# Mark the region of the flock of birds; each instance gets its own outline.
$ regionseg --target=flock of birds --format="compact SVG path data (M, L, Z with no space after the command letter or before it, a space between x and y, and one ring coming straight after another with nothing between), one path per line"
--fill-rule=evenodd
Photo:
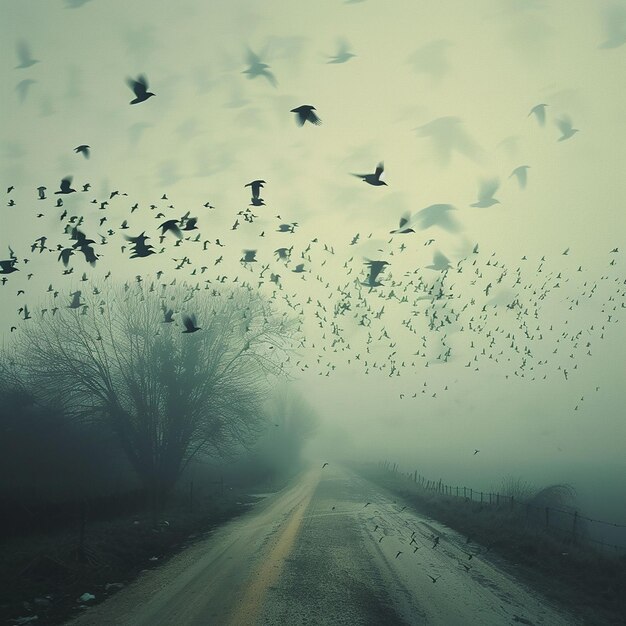
M178 281L186 284L191 296L203 289L219 296L225 286L263 291L277 306L285 307L298 322L298 348L288 359L293 369L305 371L313 367L327 377L341 364L394 377L410 372L412 389L399 394L401 399L447 392L454 381L435 387L417 384L416 371L463 358L472 373L491 366L508 376L540 381L556 370L567 380L583 356L591 356L595 340L602 339L608 326L617 323L626 303L625 280L618 270L619 248L608 249L605 272L595 280L583 267L569 261L569 248L559 255L520 259L513 265L473 244L454 262L438 249L432 253L432 263L416 268L410 254L416 245L427 248L437 241L432 237L417 240L421 232L434 228L448 234L460 231L454 205L436 203L413 214L401 215L378 259L359 256L357 247L374 236L356 232L340 251L317 235L298 247L304 225L275 215L276 229L256 226L259 220L266 225L268 208L261 194L269 183L261 177L241 185L251 193L248 205L235 213L230 232L216 234L211 214L228 211L207 201L180 214L165 192L159 198L132 203L124 191L114 190L104 197L91 197L91 182L78 184L69 176L62 178L52 200L44 183L34 188L32 196L23 200L27 206L38 205L34 220L48 218L55 210L59 227L48 229L29 243L30 253L9 247L8 257L0 260L0 284L15 286L18 298L30 296L29 280L44 274L54 305L41 307L38 316L54 315L61 306L85 313L82 294L90 281L110 279L112 270L96 273L107 258L119 257L137 264L136 282L151 283L150 290ZM263 80L278 90L278 82L271 68L252 49L247 51L247 67L241 71L250 80ZM133 95L129 105L147 107L155 96L145 75L126 80ZM190 299L184 312L164 307L164 321L171 323L180 312L184 334L202 331L202 320L195 320ZM500 203L496 195L501 184L497 177L480 182L475 208L487 208ZM305 103L291 109L296 125L316 127L322 123L315 106ZM237 249L225 240L244 228L265 242L262 248ZM386 188L385 167L381 160L371 173L349 173L371 188ZM555 119L561 134L557 141L570 141L578 131L567 116ZM18 44L18 72L37 64L25 42ZM344 41L327 63L344 64L355 56ZM527 187L529 165L519 165L510 174L521 191ZM539 103L527 113L541 127L545 126L547 103ZM17 312L22 322L36 323L32 307L20 302ZM17 191L12 184L7 189L7 206L16 211L23 201L14 199ZM93 147L82 143L74 148L77 158L89 159ZM576 315L576 310L587 311L592 303L599 316ZM54 254L61 267L58 273L46 259ZM305 347L314 351L312 359L297 352ZM156 272L145 258L160 260ZM555 319L554 306L560 306L561 319ZM81 290L72 282L80 273ZM18 330L17 322L10 321L9 331ZM295 281L316 282L316 288Z

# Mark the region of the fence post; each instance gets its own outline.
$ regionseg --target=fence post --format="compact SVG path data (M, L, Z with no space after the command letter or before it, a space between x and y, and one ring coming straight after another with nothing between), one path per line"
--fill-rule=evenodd
M417 483L417 470L415 470L414 473L414 482Z
M470 488L470 500L474 501L473 500L473 488Z
M492 502L492 494L490 491L489 496L489 503L491 506Z
M545 514L546 528L550 527L549 526L549 507L545 507Z
M460 487L456 486L456 497L459 497L459 488Z

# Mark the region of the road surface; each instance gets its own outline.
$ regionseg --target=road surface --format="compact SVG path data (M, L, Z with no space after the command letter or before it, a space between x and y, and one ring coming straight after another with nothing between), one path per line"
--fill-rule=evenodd
M466 543L466 538L439 523L405 508L390 494L351 471L331 465L306 472L286 488L261 500L253 509L183 551L158 568L144 572L139 579L103 603L88 609L70 624L74 626L116 626L303 625L420 624L450 626L524 624L569 625L578 623L573 617L532 591L495 563L491 555L480 555L480 546Z

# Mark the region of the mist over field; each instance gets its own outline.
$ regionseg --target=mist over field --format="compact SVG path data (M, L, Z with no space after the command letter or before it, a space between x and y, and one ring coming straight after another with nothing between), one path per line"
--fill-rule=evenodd
M16 509L89 500L121 515L127 504L105 500L117 494L140 494L153 523L176 492L193 508L199 493L276 489L309 467L375 465L486 493L524 484L534 493L554 484L568 486L567 510L598 521L585 525L585 535L617 556L626 553L626 369L624 365L626 297L626 122L626 4L620 0L442 0L438 2L355 0L194 2L71 0L1 0L0 234L1 432L0 491ZM40 514L24 515L24 528L47 529Z

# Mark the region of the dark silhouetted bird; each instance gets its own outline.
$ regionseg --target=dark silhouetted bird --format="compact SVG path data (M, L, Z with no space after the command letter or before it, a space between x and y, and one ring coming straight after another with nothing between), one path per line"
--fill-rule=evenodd
M380 162L377 166L373 174L351 174L354 176L361 178L365 182L371 185L376 186L386 186L386 182L382 181L381 177L384 171L384 163Z
M155 253L153 247L145 242L150 238L142 232L139 236L133 237L125 235L125 239L131 243L133 250L132 248L130 259L146 257Z
M322 465L322 469L329 465L329 464L330 463L326 462Z
M76 147L74 150L77 153L82 153L85 158L89 160L90 154L90 146L88 145L83 144Z
M131 105L143 102L156 94L148 91L148 83L147 78L143 75L139 75L136 80L131 78L127 78L127 84L133 91L135 95L134 99L130 101Z
M440 577L440 575L435 577L428 575L430 579L431 579L433 583L436 583L437 581Z
M0 274L9 274L14 272L19 271L15 266L16 260L14 259L7 260L0 260Z
M243 250L244 255L241 260L242 263L257 262L256 256L257 250Z
M165 235L166 232L170 232L174 235L180 240L183 236L178 224L178 220L174 219L170 219L162 223L159 227L161 230L161 236Z
M244 186L246 187L251 187L252 198L257 200L260 196L260 191L263 187L266 182L265 180L254 180Z
M316 108L311 105L302 105L298 107L291 110L291 112L296 113L296 121L299 126L303 126L307 121L312 124L317 125L321 125L321 121L315 112Z
M66 177L61 180L60 186L60 190L55 192L55 194L69 194L77 191L71 187L72 177Z
M184 315L182 320L185 327L184 334L193 333L202 329L196 326L195 316Z
M379 275L389 263L385 261L378 261L366 260L365 264L369 269L369 274L366 280L361 282L362 285L370 287L375 287L383 285L377 279Z

